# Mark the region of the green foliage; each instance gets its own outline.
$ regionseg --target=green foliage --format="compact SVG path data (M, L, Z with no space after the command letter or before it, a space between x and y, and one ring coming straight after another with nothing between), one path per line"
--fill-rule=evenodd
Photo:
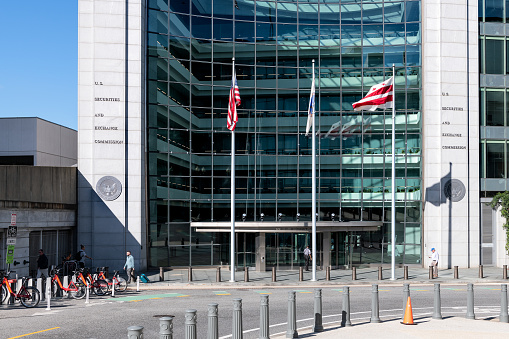
M505 222L503 226L506 232L506 242L505 249L509 254L509 191L500 192L495 195L490 203L486 204L495 209L501 206L501 215L505 218Z

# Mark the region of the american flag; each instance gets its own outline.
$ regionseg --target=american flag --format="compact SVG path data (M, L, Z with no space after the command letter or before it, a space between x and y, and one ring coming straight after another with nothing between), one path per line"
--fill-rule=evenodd
M234 131L236 124L238 120L237 108L241 103L240 95L235 72L235 69L233 69L232 82L230 90L229 99L228 113L227 122L227 128L232 131Z

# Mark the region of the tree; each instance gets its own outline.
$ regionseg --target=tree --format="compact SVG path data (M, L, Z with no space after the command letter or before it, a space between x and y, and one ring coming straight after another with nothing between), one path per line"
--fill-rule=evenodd
M509 191L503 192L498 192L493 198L491 202L487 204L494 209L501 207L501 214L505 219L505 223L502 225L506 232L506 242L505 249L509 254Z

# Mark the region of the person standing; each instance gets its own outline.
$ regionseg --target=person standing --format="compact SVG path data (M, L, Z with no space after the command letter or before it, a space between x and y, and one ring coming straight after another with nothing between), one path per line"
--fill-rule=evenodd
M135 282L136 278L134 274L134 257L132 256L130 251L127 251L126 254L127 256L126 261L124 266L124 270L126 270L127 276L128 278L127 283L129 284L131 281L131 276Z
M305 251L304 249L305 266L305 270L308 271L309 271L309 264L312 259L311 254L311 250L310 252L309 246L306 246Z
M81 248L79 252L79 262L80 268L84 268L85 266L85 258L87 258L91 260L93 260L92 258L87 255L85 251L85 247L84 245L80 245L80 249Z
M431 259L431 264L433 268L433 278L438 278L438 269L439 255L435 248L432 248L431 251L432 252Z
M37 278L41 278L42 277L46 278L49 277L48 272L48 259L46 255L44 254L43 249L39 249L39 256L37 260L37 268L38 266L37 273Z

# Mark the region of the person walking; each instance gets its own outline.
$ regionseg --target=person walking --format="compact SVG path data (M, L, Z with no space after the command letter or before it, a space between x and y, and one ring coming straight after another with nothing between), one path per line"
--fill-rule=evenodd
M309 264L312 259L311 254L311 250L310 252L309 246L306 246L305 251L304 249L305 266L305 270L308 271L309 271Z
M49 277L48 272L48 259L46 255L44 254L43 249L39 249L39 256L37 260L37 278L45 277L43 278L45 278Z
M80 245L80 251L78 252L79 256L79 262L80 268L84 268L85 266L85 258L87 258L91 260L93 260L92 258L87 255L85 251L85 247L84 245Z
M126 254L127 256L126 261L124 266L124 270L126 270L127 275L128 279L127 281L128 285L131 281L131 277L135 282L136 278L134 274L134 257L132 256L130 251L127 251Z
M435 248L432 248L431 250L432 254L430 258L431 258L431 264L433 268L433 278L438 278L438 269L439 255Z

